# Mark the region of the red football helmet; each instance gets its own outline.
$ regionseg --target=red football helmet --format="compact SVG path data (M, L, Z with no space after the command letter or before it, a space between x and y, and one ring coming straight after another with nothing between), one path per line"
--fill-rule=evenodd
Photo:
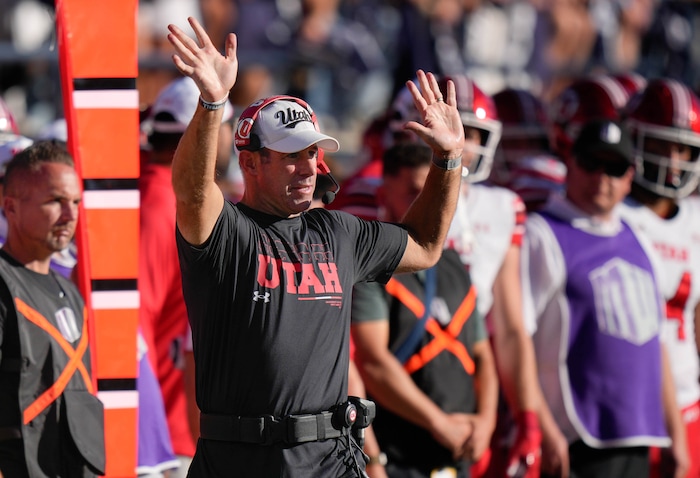
M0 132L3 132L16 134L20 134L18 126L9 108L2 98L0 96Z
M528 211L539 210L547 201L551 194L560 194L564 192L567 169L565 164L556 157L546 154L521 158L514 168L509 188L515 192L523 201Z
M700 181L700 100L691 89L676 80L668 79L658 79L649 82L628 114L626 123L630 130L634 141L636 169L635 183L647 190L661 196L673 198L681 198L693 192ZM659 141L687 146L690 151L690 157L688 161L673 159L661 154L658 145Z
M512 88L506 88L493 96L498 116L503 125L502 137L495 154L493 169L491 173L491 180L496 183L505 186L509 185L513 171L519 162L524 158L540 155L549 151L548 143L547 124L548 120L544 102L527 90Z
M634 108L637 101L648 84L647 79L635 72L631 72L627 73L623 73L612 75L611 78L618 82L625 89L628 94L629 98L626 104L621 111L621 119L624 119L629 111Z
M572 145L584 123L596 119L602 119L619 120L621 111L625 107L630 96L626 89L617 81L608 76L598 76L578 79L564 90L553 100L549 111L550 125L550 145L553 152L563 159L570 158Z
M625 73L620 73L611 75L611 78L618 82L627 92L630 97L644 90L647 85L647 80L641 75L635 72L629 72Z
M495 151L501 136L501 123L498 119L496 108L492 98L481 91L474 82L465 75L437 77L438 83L444 96L447 94L447 81L452 80L455 86L457 105L465 130L474 128L480 132L480 145L472 147L471 152L475 154L469 165L469 174L467 178L469 182L479 182L488 178L491 171ZM416 141L415 137L407 133L403 127L407 121L421 121L421 117L413 102L413 98L408 88L403 88L397 95L391 106L391 111L389 116L388 129L392 137L392 144L404 141Z

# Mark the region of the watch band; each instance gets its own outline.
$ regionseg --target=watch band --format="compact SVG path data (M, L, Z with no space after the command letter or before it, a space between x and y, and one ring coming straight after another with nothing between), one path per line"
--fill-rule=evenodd
M440 158L433 155L432 162L438 167L444 170L452 170L456 169L461 166L462 160L461 156L457 158L452 159L446 158Z

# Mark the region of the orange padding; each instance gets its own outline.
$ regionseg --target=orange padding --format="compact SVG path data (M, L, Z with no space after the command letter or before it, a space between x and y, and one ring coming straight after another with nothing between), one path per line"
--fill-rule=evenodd
M95 109L74 109L74 117L76 121L79 155L81 162L81 170L83 179L139 178L139 111L135 107L128 109L105 108ZM100 4L106 2L94 2Z
M69 48L71 52L73 74L73 78L115 78L134 77L138 76L136 14L137 10L137 0L123 0L108 2L89 0L65 0L57 3L63 10L57 12L68 32Z
M137 434L138 412L136 408L118 408L114 409L105 409L105 438L106 464L105 477L116 478L130 478L136 476L137 451Z
M138 277L139 231L139 209L86 209L83 217L88 231L89 241L88 251L90 255L89 260L91 267L91 279L130 279Z
M98 379L109 379L132 378L137 377L138 368L137 355L138 357L137 346L138 309L94 309L93 314L95 326L96 374Z

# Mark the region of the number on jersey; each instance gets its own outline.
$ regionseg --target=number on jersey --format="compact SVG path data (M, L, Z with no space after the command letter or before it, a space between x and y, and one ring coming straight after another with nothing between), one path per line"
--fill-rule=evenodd
M674 320L678 321L678 338L681 342L686 339L684 320L684 312L687 301L690 294L691 286L691 273L686 271L681 278L678 288L674 296L666 302L666 314L668 320Z

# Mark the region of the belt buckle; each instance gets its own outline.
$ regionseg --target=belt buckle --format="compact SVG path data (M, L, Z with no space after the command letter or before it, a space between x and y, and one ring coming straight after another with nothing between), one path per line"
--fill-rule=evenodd
M271 415L264 415L261 417L263 420L262 441L261 445L270 445L282 441L287 442L287 434L284 420Z

